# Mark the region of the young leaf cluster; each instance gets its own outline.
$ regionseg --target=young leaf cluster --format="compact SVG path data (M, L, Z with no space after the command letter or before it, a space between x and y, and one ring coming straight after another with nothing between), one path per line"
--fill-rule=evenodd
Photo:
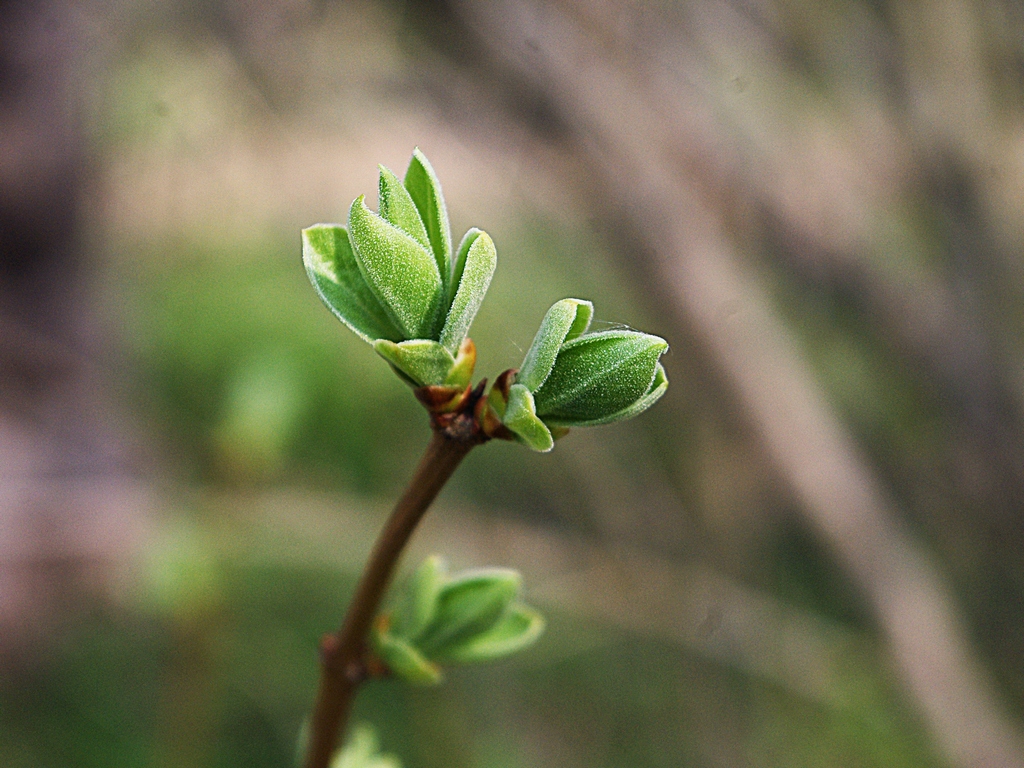
M425 156L416 149L402 182L388 168L379 167L379 213L370 211L361 195L349 208L348 226L321 224L303 230L303 260L311 282L331 311L386 359L433 413L454 412L468 401L477 352L467 333L487 291L496 266L496 249L489 235L472 227L453 253L447 212L439 181ZM589 331L594 305L581 299L562 299L549 309L518 372L510 370L501 375L473 415L485 436L516 440L537 451L550 451L556 439L575 426L592 426L630 418L647 409L665 393L668 382L659 358L669 347L663 338L631 330Z
M442 681L442 664L483 662L501 658L529 646L539 637L545 625L542 615L518 600L522 577L515 570L494 568L469 570L449 576L441 558L433 555L422 563L405 586L392 613L379 616L371 638L375 653L394 674L412 683L430 685Z
M647 409L663 395L667 388L667 379L659 359L669 345L660 337L629 330L615 330L587 333L593 314L592 302L576 299L563 299L549 309L502 404L497 398L491 400L501 412L502 423L531 449L548 452L553 446L554 440L572 426L593 426L631 418Z
M416 149L402 181L386 167L379 166L379 211L370 211L361 195L349 207L347 224L318 224L302 231L302 258L312 285L332 313L384 358L430 412L434 438L410 489L397 506L359 585L343 629L323 646L324 674L314 714L309 768L325 768L354 691L354 685L337 683L337 670L361 669L370 676L385 670L412 683L431 685L442 680L442 665L496 660L531 645L544 630L544 617L518 600L522 577L509 569L480 569L449 575L439 557L428 558L410 579L392 611L368 625L408 536L446 479L472 447L493 438L518 441L536 451L548 451L570 427L597 425L630 418L647 409L665 393L668 381L659 359L669 347L663 338L631 330L589 331L594 309L590 301L568 298L555 303L547 312L520 368L503 371L486 393L486 380L472 386L477 351L468 333L492 279L497 259L494 243L485 232L472 227L453 251L447 211L438 179L426 157ZM392 758L377 756L374 736L358 733L348 747L336 755L330 768L398 768ZM371 654L364 645L368 629Z
M347 227L335 224L319 224L303 230L303 259L308 275L322 300L342 322L368 343L414 386L449 385L465 386L470 378L465 365L457 365L456 358L490 283L497 262L493 240L482 230L470 228L453 254L447 211L439 183L426 157L416 149L403 181L382 165L379 169L379 212L370 211L361 195L350 206Z

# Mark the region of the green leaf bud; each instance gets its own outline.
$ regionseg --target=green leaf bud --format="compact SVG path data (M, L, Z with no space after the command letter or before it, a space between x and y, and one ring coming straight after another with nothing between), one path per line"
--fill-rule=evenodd
M470 570L448 577L442 558L434 556L425 560L405 584L392 613L378 617L373 630L373 644L376 654L392 672L412 682L430 684L440 680L441 674L437 662L464 663L493 660L513 653L533 643L542 632L545 624L539 613L517 601L521 583L521 576L514 570L493 568Z
M582 336L563 345L548 378L533 392L538 415L547 423L568 426L597 422L602 424L610 417L630 407L649 393L656 376L659 357L667 350L668 344L659 337L633 331L606 331Z
M419 213L426 230L432 253L435 258L439 272L447 290L451 275L451 235L447 211L440 184L430 163L420 150L415 148L405 176L404 184Z
M410 235L369 210L362 195L352 203L349 215L349 230L357 261L366 282L406 339L429 339L444 297L444 290L437 264L425 248Z
M492 405L506 428L533 450L548 451L569 427L598 425L633 417L657 401L667 389L667 378L658 358L668 349L667 342L659 337L631 330L612 330L586 334L592 315L592 304L576 299L565 299L553 305L546 315L508 394L504 410Z
M470 637L459 643L454 643L446 647L437 657L440 662L474 663L493 660L507 656L529 646L537 640L544 630L546 623L542 615L533 609L521 604L513 604L499 621L489 630Z
M369 210L362 195L350 206L348 225L317 225L303 230L303 261L310 280L329 309L392 365L397 374L417 390L427 387L455 388L457 395L470 383L476 356L463 347L496 268L496 247L488 235L475 227L466 233L453 264L448 216L439 183L428 161L417 148L413 154L404 182L384 166L379 166L379 214ZM428 399L435 402L441 393L434 391Z
M518 593L521 583L521 577L516 571L508 569L481 569L462 573L449 580L439 592L434 617L429 628L412 640L429 656L443 654L446 647L460 643L468 638L491 629L503 615Z
M309 278L321 299L336 317L364 340L371 343L378 339L401 341L404 336L363 278L352 247L348 231L342 225L320 224L302 230L303 260Z

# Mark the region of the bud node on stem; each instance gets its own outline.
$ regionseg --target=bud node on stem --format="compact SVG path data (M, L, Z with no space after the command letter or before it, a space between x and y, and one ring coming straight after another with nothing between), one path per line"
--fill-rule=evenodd
M429 390L438 388L425 387L416 390L417 396L429 411L432 429L452 441L469 445L482 444L490 439L479 418L480 410L478 403L485 402L483 397L487 382L484 378L471 390L467 387L466 391L460 394L457 406L453 409L449 406L443 405L438 408L432 408L428 403L432 400Z

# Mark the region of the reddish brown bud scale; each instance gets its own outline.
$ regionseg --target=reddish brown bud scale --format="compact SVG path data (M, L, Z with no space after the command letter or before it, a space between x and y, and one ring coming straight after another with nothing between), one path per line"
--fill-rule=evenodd
M457 387L437 385L414 388L414 393L417 398L431 414L449 413L458 409L470 394L470 386L463 387Z

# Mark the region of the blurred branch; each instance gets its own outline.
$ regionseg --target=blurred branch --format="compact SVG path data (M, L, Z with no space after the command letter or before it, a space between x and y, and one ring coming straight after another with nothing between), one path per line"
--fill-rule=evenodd
M92 169L87 122L89 87L100 49L91 16L96 9L62 0L5 0L0 28L0 653L19 652L35 656L60 634L54 630L106 589L139 541L147 510L125 468L121 426L95 361L96 345L87 311L83 201Z
M341 627L336 634L326 636L321 644L321 676L310 728L310 744L306 760L307 768L327 768L347 723L356 690L368 675L366 667L367 645L370 628L402 554L418 524L433 501L470 450L482 441L479 434L455 437L435 425L431 440L414 474L379 535L359 579Z
M997 180L1023 134L1020 119L997 118L985 72L982 12L955 1L912 10L901 4L890 29L856 3L820 8L799 18L753 23L727 4L703 4L695 11L715 53L745 81L742 91L693 93L723 110L744 141L704 149L725 168L744 167L740 182L767 218L767 225L788 265L816 287L854 295L882 340L921 370L943 399L944 414L960 435L960 450L974 455L990 479L983 492L956 477L957 491L997 521L1019 550L1021 532L1006 520L1024 497L1024 406L1014 381L1003 373L1000 336L1014 333L996 316L986 315L993 294L1012 294L1019 304L1019 280L1005 280L993 231L1003 226L992 198L1008 193ZM786 53L801 46L811 49L804 67L786 60ZM665 62L670 54L663 45L654 56ZM680 104L667 89L661 89L668 103ZM815 87L814 77L825 78L827 89ZM963 59L964 67L948 67L953 58ZM677 70L673 85L685 89ZM1013 66L1012 58L1004 54L1005 67Z
M865 460L822 395L787 331L739 259L725 229L724 212L701 173L710 164L710 178L722 178L698 137L715 133L705 120L711 108L699 98L698 88L678 89L679 79L668 75L663 63L643 55L660 31L638 8L612 11L601 4L565 3L555 7L527 2L498 2L484 5L461 3L456 7L494 56L550 100L587 150L581 165L592 170L591 189L615 190L615 205L656 255L650 266L655 280L674 297L679 325L692 327L732 383L747 414L799 498L809 518L868 596L889 642L895 660L939 744L958 766L1024 765L1016 733L1001 712L970 649L938 573L902 526ZM669 99L662 87L668 80L676 88ZM620 29L631 33L618 40Z

